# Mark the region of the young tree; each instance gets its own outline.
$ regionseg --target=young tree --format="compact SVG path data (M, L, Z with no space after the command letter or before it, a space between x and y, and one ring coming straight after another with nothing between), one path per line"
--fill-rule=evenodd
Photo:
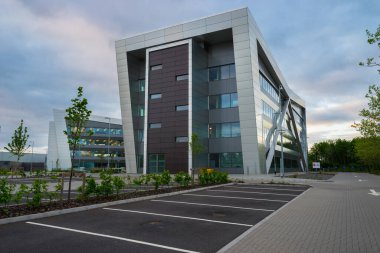
M83 97L83 87L78 87L77 92L77 97L71 100L72 106L66 109L67 114L65 118L68 128L67 132L65 129L64 133L68 138L68 142L72 152L71 154L73 162L75 157L75 153L79 146L79 142L83 134L84 135L90 136L94 133L91 131L86 131L85 127L88 120L92 112L86 108L88 103L87 99ZM68 201L71 197L71 185L74 167L72 163L70 174L68 194Z
M368 91L365 97L369 100L368 105L368 109L364 109L360 111L360 116L364 117L360 123L354 123L353 126L355 128L365 137L371 137L380 136L380 86L376 85L370 85ZM368 29L367 32L368 40L367 40L369 44L377 44L380 50L380 24L375 33L371 33ZM368 58L366 63L362 62L359 63L360 66L376 67L380 67L380 62L376 62L373 56L372 58ZM380 68L376 70L380 73Z
M13 135L12 137L12 141L9 143L4 148L12 154L12 155L17 157L17 163L19 163L20 158L24 155L26 150L30 147L27 143L29 137L27 127L24 127L23 122L23 120L21 120L20 124L16 130L15 130Z
M196 163L197 160L196 159L199 154L203 152L204 148L204 147L199 138L197 134L193 133L191 137L191 142L190 140L189 145L191 149L193 160L192 177L192 184L194 184L194 170L197 164Z

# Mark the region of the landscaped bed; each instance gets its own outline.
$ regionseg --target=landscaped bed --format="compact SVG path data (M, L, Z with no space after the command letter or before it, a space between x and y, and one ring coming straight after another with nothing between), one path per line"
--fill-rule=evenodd
M96 182L94 178L90 177L84 179L86 183L78 188L79 195L75 199L67 200L63 198L62 189L61 185L57 184L55 192L48 192L48 185L46 181L40 179L36 179L31 186L22 185L17 187L13 184L8 182L6 178L0 179L0 219L32 214L78 207L121 200L148 196L185 190L198 188L203 186L212 185L223 184L228 182L228 175L214 170L206 169L200 171L198 175L198 183L190 185L191 178L187 173L181 172L172 177L167 170L160 174L155 174L143 175L137 178L132 179L129 177L124 178L119 176L114 176L110 173L105 172L100 175L100 182ZM43 198L48 198L49 202L43 202ZM26 197L26 204L20 201ZM132 190L131 192L123 192L125 189ZM147 186L155 189L146 189Z

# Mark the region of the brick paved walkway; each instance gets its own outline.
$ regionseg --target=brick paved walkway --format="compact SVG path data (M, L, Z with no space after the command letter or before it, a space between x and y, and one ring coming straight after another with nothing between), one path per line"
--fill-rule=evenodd
M370 189L380 192L380 176L354 173L341 173L332 178L333 182L317 182L312 184L312 188L268 219L259 226L253 229L244 237L231 247L226 249L226 252L263 252L267 253L278 252L287 252L291 253L302 252L351 252L355 253L362 252L380 252L380 196L369 195Z

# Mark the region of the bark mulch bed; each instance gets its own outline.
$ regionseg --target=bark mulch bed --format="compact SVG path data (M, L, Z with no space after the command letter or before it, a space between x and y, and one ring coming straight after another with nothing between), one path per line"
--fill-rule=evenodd
M120 200L137 198L140 197L180 191L198 188L204 187L205 186L195 185L193 186L179 186L175 187L161 188L157 190L148 190L131 192L125 193L121 193L118 195L103 196L97 197L92 197L84 199L78 199L58 201L53 201L49 203L43 203L37 207L33 207L29 205L25 204L9 206L5 208L0 206L0 219L32 214L41 213L50 211L59 210L90 205Z

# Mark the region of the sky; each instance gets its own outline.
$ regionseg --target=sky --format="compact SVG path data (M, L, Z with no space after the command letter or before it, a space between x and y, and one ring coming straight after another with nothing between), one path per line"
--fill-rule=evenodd
M380 23L380 0L253 0L249 1L203 0L113 0L109 1L95 0L0 0L0 150L9 142L14 131L22 119L28 128L30 140L34 142L34 152L46 153L48 142L48 124L53 119L52 108L64 109L70 106L70 99L76 96L76 88L83 85L85 96L89 101L89 108L93 114L121 118L114 44L115 40L242 7L249 7L265 39L289 86L306 101L308 137L309 145L323 140L342 138L349 139L358 136L358 132L351 128L351 124L360 120L359 111L367 105L365 94L370 84L379 84L379 76L373 68L359 67L357 62L379 55L378 49L367 44L365 29L374 31Z

